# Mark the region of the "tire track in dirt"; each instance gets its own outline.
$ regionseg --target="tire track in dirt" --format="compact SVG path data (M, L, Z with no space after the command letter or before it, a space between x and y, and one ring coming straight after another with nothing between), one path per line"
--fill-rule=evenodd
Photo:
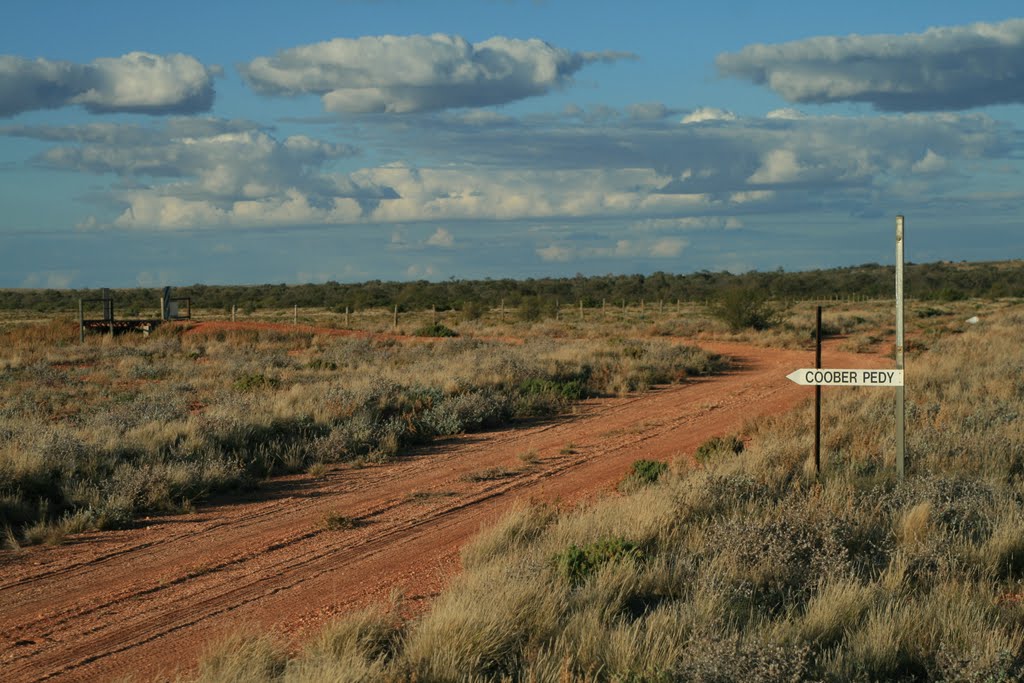
M623 399L584 401L571 416L439 442L389 463L364 467L338 466L317 481L305 476L284 477L268 484L262 492L227 504L219 500L190 514L152 519L146 528L84 535L72 544L4 554L0 587L0 664L6 681L57 680L104 680L129 674L145 679L166 677L193 666L208 642L243 626L275 631L297 640L335 614L385 599L394 588L405 592L414 609L422 606L458 568L458 550L481 526L496 519L516 501L528 498L572 504L613 487L637 457L668 459L692 453L706 438L736 430L754 416L787 410L808 396L807 389L791 384L784 375L807 362L810 352L763 349L736 344L699 344L740 360L732 372ZM887 365L887 359L829 351L829 365L850 367ZM323 521L331 513L362 521L353 530L327 531ZM506 468L515 473L489 481L475 481L473 476L492 468ZM535 452L537 462L527 463L518 456Z

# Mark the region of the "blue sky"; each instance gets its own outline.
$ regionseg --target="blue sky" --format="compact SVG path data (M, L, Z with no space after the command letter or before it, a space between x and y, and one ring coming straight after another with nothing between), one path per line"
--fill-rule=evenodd
M1024 257L1020 147L1024 118L1024 11L1009 2L768 3L727 0L713 3L492 0L314 0L302 3L180 2L12 2L0 30L0 287L72 287L513 277L665 271L805 269L891 261L894 216L907 215L909 260L989 260Z

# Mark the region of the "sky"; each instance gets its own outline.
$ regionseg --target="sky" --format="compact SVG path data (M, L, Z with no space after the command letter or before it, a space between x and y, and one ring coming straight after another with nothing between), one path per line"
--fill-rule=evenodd
M945 0L841 3L728 0L706 3L543 0L310 0L300 3L177 0L172 3L7 0L0 28L0 287L57 288L569 276L579 274L815 269L894 261L895 216L906 215L908 261L1024 259L1021 217L1024 123L1024 14L1018 2Z

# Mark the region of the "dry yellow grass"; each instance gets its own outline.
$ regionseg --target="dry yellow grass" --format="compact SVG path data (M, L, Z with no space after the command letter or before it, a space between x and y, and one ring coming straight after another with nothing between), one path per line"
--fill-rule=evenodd
M1024 675L1024 533L1019 501L1024 497L1024 351L1017 342L1024 333L1024 308L999 304L985 314L985 325L955 329L952 322L908 358L908 478L898 482L892 468L892 392L853 389L829 392L825 404L824 472L818 480L806 466L810 447L809 408L749 425L750 443L742 455L712 459L701 469L676 468L675 475L637 492L573 512L522 508L466 549L465 572L419 620L390 627L388 658L372 659L348 649L334 660L317 658L316 677L303 677L311 658L290 660L283 675L262 680L320 680L373 666L378 680L507 680L511 681L730 680L1020 680ZM573 580L564 572L570 548L608 550Z

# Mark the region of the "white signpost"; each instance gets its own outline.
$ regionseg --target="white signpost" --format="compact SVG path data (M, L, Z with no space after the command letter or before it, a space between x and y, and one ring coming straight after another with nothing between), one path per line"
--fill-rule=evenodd
M887 387L903 386L903 370L867 369L831 369L803 368L794 371L786 377L795 383L804 386L878 386Z
M788 379L801 386L815 386L815 432L814 455L815 472L820 472L821 386L867 386L896 388L895 412L896 422L896 468L899 479L904 478L905 439L904 373L904 216L896 216L896 259L895 276L896 322L895 369L821 369L821 306L816 307L816 367L798 369L787 375Z

